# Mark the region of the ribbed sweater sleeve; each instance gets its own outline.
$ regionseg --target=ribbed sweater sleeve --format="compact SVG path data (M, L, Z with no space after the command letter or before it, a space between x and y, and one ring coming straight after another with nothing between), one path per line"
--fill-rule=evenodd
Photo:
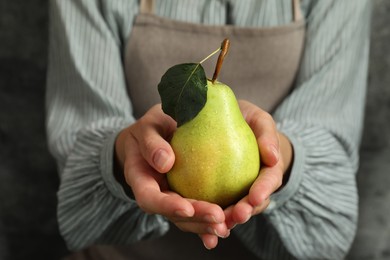
M162 216L144 214L138 207L135 201L127 197L123 189L113 176L113 152L115 138L119 131L133 122L131 103L127 95L122 59L120 30L126 30L125 24L131 25L132 15L127 16L125 21L113 21L120 18L112 15L116 9L127 8L137 13L138 7L137 1L119 1L108 10L96 1L50 1L50 37L49 64L47 83L47 130L50 149L57 161L60 174L60 185L58 193L58 218L60 231L70 249L75 250L96 243L129 243L143 238L162 234L169 228ZM121 229L116 228L120 225Z
M275 256L275 252L282 252L280 241L291 255L299 259L342 259L348 251L355 236L358 214L358 200L355 177L358 167L358 153L363 120L366 88L369 44L370 6L369 1L318 1L310 7L307 18L307 31L305 49L295 88L274 114L279 130L287 135L293 144L294 152L294 161L289 181L283 189L271 196L271 203L264 215L265 219L274 231L268 232L269 236L257 233L254 228L256 220L240 229L241 236L252 249L265 259ZM262 250L261 244L265 245L266 251ZM273 237L278 235L279 239Z

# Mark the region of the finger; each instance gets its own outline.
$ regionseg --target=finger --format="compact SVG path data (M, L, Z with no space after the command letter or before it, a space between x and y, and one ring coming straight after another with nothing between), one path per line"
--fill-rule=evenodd
M130 148L127 155L128 157L125 164L125 174L126 182L130 185L139 207L148 213L159 214L169 217L177 216L184 217L191 217L194 213L194 209L189 201L177 195L169 194L161 192L161 187L167 186L165 176L158 173L145 161L139 153L141 153L135 148L134 140L130 140Z
M280 156L279 153L279 141L277 133L276 125L271 115L265 111L261 109L249 102L241 101L240 106L243 112L244 117L253 131L257 139L258 144L260 149L260 156L263 163L268 166L274 166L278 161Z
M231 213L232 215L232 219L235 224L243 224L247 222L253 216L259 214L265 210L269 204L270 203L270 199L268 198L265 200L260 204L254 207L249 201L249 197L247 196L246 196L237 203L234 207ZM227 228L231 229L231 227L227 225Z
M233 213L234 205L232 205L230 206L224 210L225 218L225 222L228 229L233 229L237 224L238 223L234 221L232 211Z
M278 162L279 158L279 140L277 134L276 127L272 117L268 113L263 112L257 113L256 117L251 120L250 125L254 132L260 149L260 156L262 163L268 166L274 166Z
M226 227L225 223L217 224L210 224L200 223L194 222L196 223L188 222L174 222L175 225L181 230L185 232L191 232L197 234L208 234L217 236L223 238L225 238L230 235L230 231Z
M270 202L270 198L267 198L264 202L259 205L255 207L254 208L252 214L252 216L257 215L261 213L269 206Z
M164 173L168 171L172 168L175 158L174 153L169 143L163 138L167 138L174 131L175 125L171 118L162 113L156 112L152 113L157 109L155 109L148 113L137 122L136 126L132 132L140 148L141 153L145 160L156 170L161 173Z
M232 211L232 217L233 221L237 224L241 224L245 223L249 220L252 215L254 208L249 202L248 196L246 196L243 198L238 202L237 202Z
M251 205L255 207L261 205L265 200L269 198L271 194L275 192L282 184L283 176L283 172L280 167L274 166L276 167L268 167L262 168L258 177L252 185L249 192L248 198Z
M137 176L131 180L131 186L133 190L134 195L139 206L143 210L148 213L155 214L160 214L167 217L179 217L183 218L192 217L195 211L193 207L190 202L183 198L179 196L168 194L161 192L160 187L151 173L144 173L138 172ZM154 175L159 175L158 173L154 173Z
M210 250L216 247L218 243L218 237L214 235L206 234L202 234L198 236L201 238L201 239L206 249Z
M216 224L223 223L225 220L225 215L221 207L215 204L204 201L190 200L188 200L192 205L195 211L194 215L190 218L173 218L174 221L179 222L195 222L212 224Z
M235 205L225 210L227 215L226 218L227 218L226 225L229 230L234 228L237 224L243 224L247 222L252 216L259 214L265 210L269 204L270 202L269 198L259 205L255 207L253 207L249 201L248 196L246 196Z
M146 212L152 214L159 214L165 216L169 218L190 218L194 215L194 210L190 203L186 200L182 198L175 196L169 195L152 188L146 188L140 192L134 192L138 205Z

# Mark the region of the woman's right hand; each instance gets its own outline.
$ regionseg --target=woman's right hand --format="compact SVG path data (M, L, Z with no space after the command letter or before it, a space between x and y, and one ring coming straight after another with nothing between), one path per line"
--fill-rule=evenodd
M117 161L123 171L126 182L130 187L140 208L147 213L152 214L160 214L167 218L183 231L196 233L200 236L206 248L210 249L215 247L218 242L218 237L227 237L230 232L227 228L225 222L225 216L222 208L215 204L183 198L178 194L168 190L169 189L165 174L172 168L175 160L175 155L168 141L171 137L176 128L176 122L162 111L161 105L155 105L141 118L135 123L127 128L123 129L118 136L115 143L115 149Z

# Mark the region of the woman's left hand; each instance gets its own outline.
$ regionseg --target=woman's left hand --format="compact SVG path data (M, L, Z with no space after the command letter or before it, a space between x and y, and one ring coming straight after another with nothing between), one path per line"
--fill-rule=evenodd
M292 162L292 147L287 137L277 131L275 122L270 114L251 103L246 101L239 101L240 108L246 121L252 129L256 137L260 152L261 168L257 178L251 187L248 195L243 198L235 204L230 206L224 210L226 224L228 229L232 229L237 224L242 224L248 221L251 217L264 211L270 203L270 195L276 191L282 186L283 178L287 177L289 167Z

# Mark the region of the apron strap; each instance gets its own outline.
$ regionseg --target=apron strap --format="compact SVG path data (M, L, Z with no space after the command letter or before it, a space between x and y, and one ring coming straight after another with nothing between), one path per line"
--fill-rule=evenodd
M154 0L140 0L140 13L143 14L154 14L154 10L155 2Z
M298 21L302 19L302 14L300 6L300 0L292 0L293 8L293 19L294 21Z

